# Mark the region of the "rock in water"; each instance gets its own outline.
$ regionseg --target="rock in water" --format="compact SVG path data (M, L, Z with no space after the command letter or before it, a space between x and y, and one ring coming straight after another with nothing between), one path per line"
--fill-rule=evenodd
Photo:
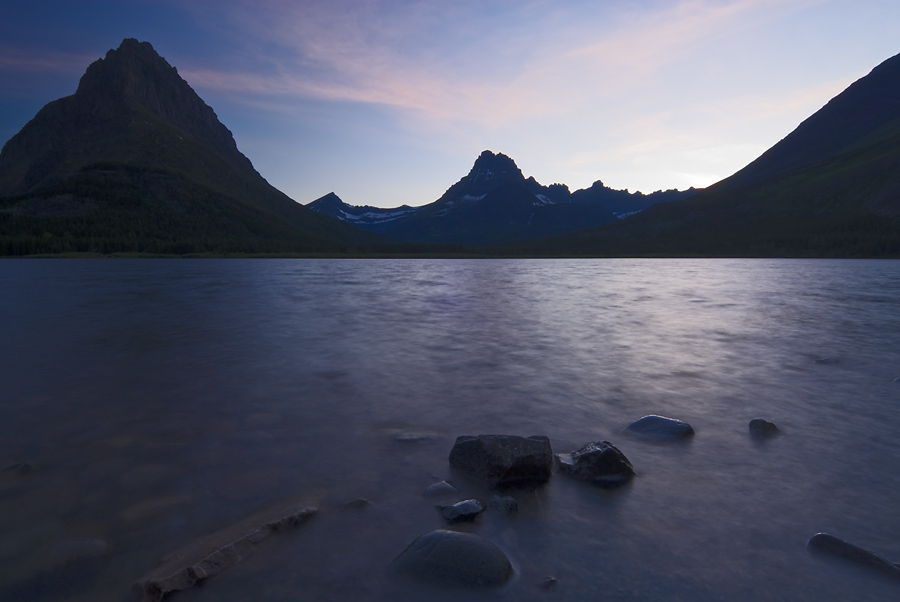
M824 553L851 561L855 563L875 569L895 578L900 578L900 567L892 563L873 552L850 543L826 533L817 533L808 541L807 548L814 551Z
M440 481L427 487L424 492L424 496L431 497L450 496L459 493L458 489L446 481Z
M543 482L551 478L553 458L549 439L545 436L537 436L525 437L509 435L480 435L476 436L458 436L450 454L449 459L450 465L496 484L506 484L524 481Z
M490 503L490 508L501 515L510 516L518 512L518 503L516 499L510 496L504 496L494 495Z
M297 526L316 514L317 509L293 502L288 502L251 516L244 520L195 541L163 558L159 566L134 584L137 592L142 593L145 600L159 601L172 592L186 589L203 580L235 565L252 552L261 541L277 531Z
M418 581L440 587L481 590L497 588L505 584L514 573L507 555L494 544L480 535L446 530L437 530L422 535L412 542L393 562L394 569Z
M625 483L635 475L632 464L620 450L607 441L601 441L587 444L575 452L556 454L555 458L557 467L561 473L580 479L592 481L602 485L613 486Z
M442 506L441 509L442 516L449 522L472 521L485 510L485 506L479 501L475 499L467 499L451 505Z
M645 439L659 441L666 441L683 439L694 435L694 431L690 424L676 419L655 415L649 415L643 417L638 420L633 422L626 427L626 431L637 435Z
M755 438L762 439L773 437L779 433L779 429L774 423L761 419L752 419L749 424L749 434Z

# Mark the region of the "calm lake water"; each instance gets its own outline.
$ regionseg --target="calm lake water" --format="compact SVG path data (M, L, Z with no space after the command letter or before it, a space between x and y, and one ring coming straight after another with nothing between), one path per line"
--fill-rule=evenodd
M900 583L805 550L807 538L823 530L900 562L900 381L900 262L833 260L2 260L0 265L0 468L27 462L33 471L0 471L0 600L122 601L131 599L131 584L168 552L285 497L303 495L321 511L309 524L271 539L241 565L173 598L187 602L255 600L464 600L829 601L898 599ZM463 529L483 534L507 552L517 572L509 586L484 594L436 591L396 579L386 568L414 537L445 524L423 489L439 479L451 480L467 496L489 501L493 491L450 470L447 458L457 434L548 435L555 452L571 451L590 441L611 440L630 458L639 476L620 490L604 490L557 475L537 490L515 491L520 513L508 518L489 511ZM654 412L688 421L697 433L689 443L661 445L630 439L621 432L630 421ZM748 421L759 416L777 423L783 434L762 443L748 437ZM343 504L362 496L373 505L349 510ZM550 592L537 585L549 575L560 580Z

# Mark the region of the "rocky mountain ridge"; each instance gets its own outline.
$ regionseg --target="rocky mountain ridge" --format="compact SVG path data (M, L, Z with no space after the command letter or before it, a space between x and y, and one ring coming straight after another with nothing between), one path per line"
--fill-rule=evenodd
M395 240L407 242L445 242L472 245L485 245L519 239L533 239L572 232L581 229L609 223L641 211L654 204L689 197L696 193L695 189L661 191L648 195L610 189L598 181L591 188L571 192L566 185L557 183L544 187L532 177L526 178L513 159L504 154L485 150L479 155L469 172L453 185L437 201L418 207L380 208L348 205L332 192L310 203L308 207L363 229L383 234Z

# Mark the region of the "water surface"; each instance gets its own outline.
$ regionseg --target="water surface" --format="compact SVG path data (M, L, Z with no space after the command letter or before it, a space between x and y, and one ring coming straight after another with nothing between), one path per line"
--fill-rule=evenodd
M32 473L0 472L0 599L94 601L130 599L130 585L167 552L285 497L300 494L322 509L317 518L294 533L273 539L238 567L174 598L182 600L543 600L548 594L559 600L885 600L900 595L900 586L860 569L809 554L804 544L815 532L826 531L900 561L900 292L900 262L832 260L8 260L0 261L0 468L20 461L34 466ZM521 510L514 518L488 513L464 528L486 536L506 550L518 571L511 585L485 595L436 592L395 580L385 567L415 537L444 523L423 489L438 479L449 479L468 495L488 501L495 492L450 470L446 458L457 434L547 434L556 452L573 451L588 441L611 440L629 457L639 475L621 490L603 490L556 476L543 488L515 492ZM691 422L697 435L687 444L661 445L632 440L620 432L629 422L652 412ZM783 435L760 444L748 436L747 423L759 416L776 422ZM537 586L547 575L560 579L552 593ZM344 503L364 496L372 506L346 510Z

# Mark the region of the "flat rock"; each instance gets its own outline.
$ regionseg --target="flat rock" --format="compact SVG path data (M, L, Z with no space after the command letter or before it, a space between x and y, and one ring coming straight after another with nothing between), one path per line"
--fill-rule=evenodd
M780 432L777 426L774 423L758 418L750 421L749 424L749 434L755 438L763 439L769 438L775 436Z
M489 435L469 436L458 436L450 453L449 460L451 466L482 478L495 484L506 484L526 481L543 482L549 479L552 472L553 458L549 439L545 436L524 437L511 435Z
M476 499L463 500L451 505L442 506L441 509L442 516L449 522L472 521L485 510L485 506L481 502Z
M658 441L663 441L680 440L694 435L694 431L690 424L676 419L655 415L647 415L633 422L626 427L626 432L636 435L644 439Z
M555 458L557 467L560 473L576 478L590 481L603 485L611 486L620 485L631 479L635 474L632 464L622 452L608 441L600 441L587 444L575 452L556 454Z
M412 542L392 563L395 570L416 580L433 586L477 590L493 589L503 586L513 574L512 566L506 554L490 541L480 535L446 530L436 530L422 535Z
M253 515L237 523L196 540L164 557L159 566L143 577L135 584L135 588L143 594L145 600L158 601L171 592L186 589L205 579L233 566L254 551L257 545L273 533L298 526L316 514L318 509L294 501L281 504Z
M895 578L900 578L900 567L873 552L850 543L826 533L817 533L808 541L807 549L845 559L860 565L875 569Z

